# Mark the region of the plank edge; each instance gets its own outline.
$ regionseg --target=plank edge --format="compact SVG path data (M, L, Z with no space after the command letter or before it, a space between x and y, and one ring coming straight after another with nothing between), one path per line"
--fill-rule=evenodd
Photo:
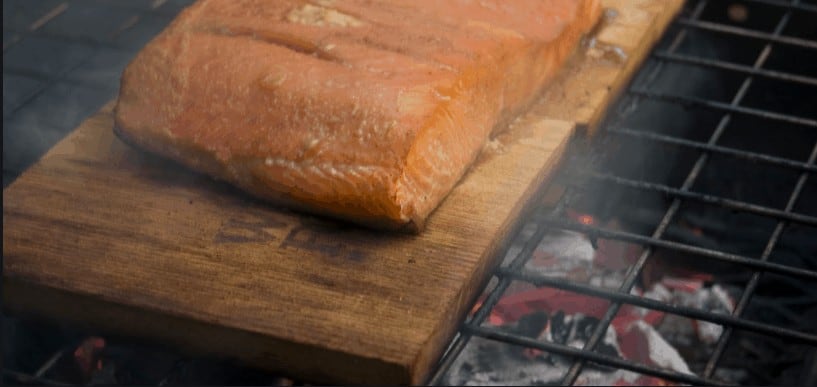
M407 365L386 362L372 358L368 359L331 349L304 344L225 326L221 326L190 318L171 315L153 310L137 310L129 306L40 284L36 284L12 277L4 277L2 289L3 311L20 317L57 318L79 328L97 330L102 334L140 338L156 345L161 348L179 352L183 355L231 357L242 361L251 366L273 372L283 372L304 377L306 382L325 383L395 383L406 384L412 382ZM96 316L93 322L88 320L88 315ZM350 374L350 369L359 371L357 375ZM338 381L339 374L346 377Z
M441 318L430 336L411 365L412 384L425 383L444 353L447 343L445 339L452 338L490 278L491 271L501 263L503 253L512 242L513 237L526 222L527 217L521 215L533 208L542 198L548 187L545 182L549 180L563 161L563 156L577 131L577 124L570 122L543 117L540 121L559 122L563 127L564 133L556 134L551 130L548 136L560 137L560 143L552 149L547 162L543 164L520 196L523 199L515 203L509 215L498 229L501 230L501 235L497 235L493 242L484 252L480 260L483 264L476 267L470 276L471 280L464 283L452 300L449 309L453 311L448 318ZM437 342L443 342L442 346L433 344ZM520 145L535 147L537 145Z

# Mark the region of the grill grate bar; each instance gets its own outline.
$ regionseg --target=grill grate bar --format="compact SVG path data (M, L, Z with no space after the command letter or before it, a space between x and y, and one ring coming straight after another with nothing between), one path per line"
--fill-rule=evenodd
M606 132L621 135L625 135L642 139L647 139L665 143L673 144L712 153L717 153L743 159L754 162L762 162L773 165L804 171L817 172L817 166L811 165L807 163L789 159L772 156L765 154L747 151L716 145L710 145L705 143L687 140L680 138L644 131L621 128L608 128Z
M744 80L731 102L727 104L711 101L692 99L687 100L698 102L704 106L726 111L708 141L708 145L715 145L725 131L731 121L732 113L754 114L805 123L806 125L817 126L817 121L810 120L759 110L746 108L738 106L745 96L754 81L751 75ZM594 330L591 336L585 344L583 350L593 352L622 305L619 301L611 304L604 316ZM637 261L629 270L619 289L620 293L629 293L635 282L636 278L653 252L653 247L648 245ZM675 197L652 236L653 239L661 239L680 208L682 201L680 197ZM685 192L691 189L709 159L709 153L702 153L696 161L680 189ZM585 360L576 360L563 380L563 384L574 385L585 363ZM761 68L768 58L772 47L771 43L767 43L755 61L753 68ZM779 21L772 36L778 37L787 24L791 16L791 12L787 12ZM664 94L642 91L639 96L650 97L657 99ZM696 12L691 19L683 19L693 23L699 23L700 12ZM716 356L720 357L717 352L710 360L707 365L717 362ZM678 46L674 44L668 52L673 53ZM745 292L743 296L747 298L751 296L751 292ZM695 10L702 12L703 5ZM713 373L707 373L704 377L710 377ZM630 92L639 97L638 92ZM718 344L725 346L725 341ZM714 372L714 366L710 371ZM676 42L681 43L679 38Z
M764 261L748 257L690 245L622 231L614 231L594 226L560 220L542 220L542 222L556 228L584 233L591 236L624 241L656 248L664 248L714 259L720 261L737 264L757 270L808 280L817 280L817 272Z
M438 370L430 382L430 385L441 385L443 381L442 378L451 367L454 361L466 346L470 340L471 334L465 331L461 327L456 338L444 355ZM470 321L479 324L485 321L493 307L494 307L510 284L510 280L500 278L498 283L488 295L484 301L474 314ZM522 267L525 263L530 255L545 235L548 230L544 227L537 224L537 228L533 236L528 240L523 248L514 258L509 266L515 268ZM560 198L560 203L565 203L567 195ZM563 206L558 206L554 213L560 212Z
M468 343L472 335L461 326L457 336L444 355L436 373L430 382L430 385L440 385L444 383L442 379L453 363ZM507 278L498 278L498 283L489 293L483 302L474 314L470 321L471 324L480 325L487 319L491 311L498 302L505 291L510 285L511 281ZM525 243L523 247L512 260L507 267L513 270L519 270L524 266L548 231L547 227L542 224L536 224L536 229L534 233ZM556 218L562 215L572 195L572 190L568 187L564 193L559 199L555 207L548 216Z
M710 377L714 372L723 354L731 336L732 331L732 327L726 327L724 331L719 339L712 356L706 366L704 373L705 377ZM759 283L762 272L755 272L731 315L738 317L743 313ZM759 261L767 262L780 237L786 224L785 220L779 221L768 242ZM785 211L789 212L792 211L802 191L809 176L807 172L802 172L789 198ZM817 159L817 144L816 142L809 158L809 164L814 164Z
M41 366L34 374L35 377L40 377L44 374L55 365L58 360L64 355L65 351L64 350L60 350L56 352L44 363Z
M582 351L593 353L597 345L602 341L603 337L622 305L621 303L612 303L601 319L583 347ZM649 245L638 259L628 270L618 290L621 294L629 294L652 251L653 247ZM676 198L670 206L652 236L657 239L662 236L680 207L680 199ZM585 359L576 359L562 380L562 385L574 385L580 374L585 364ZM690 187L703 167L707 156L703 154L698 159L684 184L683 190ZM668 50L672 54L688 35L686 29L681 29L676 36ZM690 19L696 20L701 16L708 2L707 0L703 0L697 4ZM717 129L710 140L713 144L720 135Z
M2 372L5 376L12 378L20 383L38 383L43 385L52 386L57 386L61 387L66 386L74 386L73 384L65 383L60 382L45 378L37 376L30 375L20 372L10 370L6 369L3 369Z
M581 185L570 183L554 209L547 214L542 209L531 214L535 231L508 265L493 271L497 283L471 318L463 324L440 362L431 384L437 386L473 336L541 350L569 357L573 363L563 377L562 383L574 384L587 362L610 366L690 384L723 385L723 381L711 379L735 329L754 332L813 345L817 344L817 335L757 322L741 317L752 298L756 303L761 295L754 295L763 274L767 273L817 281L817 272L770 262L770 257L788 223L817 225L817 217L793 212L794 207L804 188L810 173L817 173L817 143L805 162L716 145L734 115L747 115L809 127L817 128L817 117L801 117L739 105L756 77L817 87L817 78L761 68L772 50L772 43L817 50L817 41L780 35L793 12L817 12L817 6L782 0L742 0L747 3L757 3L788 9L772 34L699 19L709 0L699 0L689 17L676 20L676 26L681 26L669 50L651 54L659 66L681 64L718 69L745 75L742 86L730 103L657 93L644 89L629 89L623 100L647 98L723 112L720 121L707 142L694 141L643 131L605 126L606 133L650 140L698 150L700 155L680 188L625 178L611 174L587 173L579 176L643 190L660 192L672 198L672 203L651 236L647 236L561 220L569 203ZM724 330L701 376L665 370L607 355L595 351L623 305L633 305L720 324ZM610 305L589 339L581 349L514 334L498 328L481 326L513 281L523 281L539 286L548 286L608 300ZM752 268L750 281L731 314L718 314L635 296L630 293L647 261L657 249L669 249ZM599 237L634 243L647 248L629 269L619 289L610 290L526 271L524 266L547 233L555 228L582 232L593 239ZM684 201L695 201L770 217L778 221L761 256L757 258L722 252L717 249L670 241L672 223ZM783 210L691 191L692 187L712 154L721 154L745 160L761 162L802 172ZM678 54L675 50L691 30L702 30L761 40L766 44L753 66ZM20 382L59 386L69 385L42 377L43 371L32 375L3 369L3 375ZM178 369L174 368L158 385L164 385Z
M772 43L785 44L808 49L817 49L817 41L813 41L805 39L768 33L760 31L731 26L707 21L695 20L688 18L682 18L677 21L682 26L723 33L762 40Z
M707 67L721 69L754 76L758 76L776 80L784 81L815 86L817 86L817 78L772 70L762 69L758 69L748 66L733 63L725 61L709 59L685 55L665 53L666 52L653 53L653 57L662 60L694 65L702 67Z
M590 352L565 345L542 341L506 332L495 328L478 326L468 322L464 327L466 331L473 335L489 339L513 344L524 347L537 349L557 354L576 358L580 357L594 363L625 369L643 374L674 380L694 385L709 385L728 386L731 384L725 384L716 380L701 378L691 374L687 374L650 367L641 364L594 352Z
M589 338L582 349L585 354L594 353L595 348L601 341L612 321L622 305L621 303L613 303L609 307ZM627 273L618 290L619 293L625 294L630 292L652 252L652 247L648 247L640 256L633 266L628 269ZM584 358L575 360L563 379L561 384L574 385L586 362ZM672 213L668 211L654 234L660 236L668 226L670 222Z
M744 2L762 4L775 6L790 9L809 12L817 12L817 6L814 6L806 4L795 3L787 2L779 0L744 0Z
M587 173L582 175L595 179L610 182L620 185L645 190L656 191L668 195L710 204L754 214L766 216L778 219L784 219L791 222L800 223L813 226L817 226L817 217L810 216L776 209L745 202L724 198L717 196L682 190L671 187L666 185L618 177L611 174L591 173Z
M741 106L733 103L727 103L699 98L686 96L674 95L649 91L639 88L629 90L629 93L638 96L656 100L661 100L686 106L696 106L713 110L758 117L775 121L817 128L817 120L759 109Z
M732 328L726 327L719 338L714 351L707 363L704 372L704 377L709 377L715 372L717 365L723 354L731 336ZM739 302L733 312L733 316L740 316L759 283L760 276L763 272L755 272L752 277L749 284L745 289ZM764 263L768 258L782 231L785 221L780 221L777 226L761 258ZM753 68L761 68L771 52L773 39L769 39L754 64ZM787 211L791 211L808 174L803 172L794 191L786 207ZM771 38L779 37L791 18L791 11L784 14L777 24ZM743 83L741 88L733 101L733 105L737 105L753 82L753 77L748 77ZM817 155L817 147L810 158L809 164L813 163L815 155ZM792 4L797 4L800 0L792 0Z
M745 330L792 340L797 340L817 346L817 335L756 322L729 315L717 314L693 308L673 305L667 303L629 294L624 294L593 286L574 282L559 278L546 276L538 273L527 271L516 272L505 269L500 269L498 275L506 276L514 280L521 280L539 286L547 286L586 295L674 314L727 326L732 326Z

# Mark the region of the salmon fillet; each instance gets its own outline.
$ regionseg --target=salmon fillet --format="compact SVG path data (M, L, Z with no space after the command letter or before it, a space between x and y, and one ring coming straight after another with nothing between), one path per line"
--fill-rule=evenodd
M582 35L594 26L602 11L596 0L200 0L182 12L171 25L144 48L124 71L116 111L116 133L127 142L233 184L256 196L289 207L339 218L374 227L417 231L472 164L493 131L523 111L574 50Z

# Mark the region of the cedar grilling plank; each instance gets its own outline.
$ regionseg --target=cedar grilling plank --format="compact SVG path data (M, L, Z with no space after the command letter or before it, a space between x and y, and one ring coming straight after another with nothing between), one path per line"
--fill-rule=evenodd
M604 7L617 10L618 16L606 20L594 34L596 45L573 57L523 118L498 137L499 148L485 151L430 218L422 234L414 236L354 228L262 204L222 184L122 144L111 135L113 103L85 123L4 190L3 276L5 304L12 310L74 321L104 333L146 338L196 355L217 354L306 381L329 383L424 384L493 269L506 251L501 242L517 234L513 231L539 199L532 191L555 172L575 125L592 129L600 116L622 90L682 4L681 0L604 0ZM607 47L616 47L626 54L621 61L610 61L592 54Z
M526 108L574 50L582 34L592 29L601 12L598 0L436 1L321 1L201 0L182 14L139 54L124 72L116 113L117 133L128 142L229 182L261 198L306 211L324 214L379 228L420 231L428 217L468 169L492 133Z

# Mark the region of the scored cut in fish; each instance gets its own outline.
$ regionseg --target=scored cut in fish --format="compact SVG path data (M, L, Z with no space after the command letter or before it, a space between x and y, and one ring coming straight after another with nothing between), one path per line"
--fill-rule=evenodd
M182 12L169 27L146 46L124 70L116 112L116 132L126 142L177 161L193 169L228 182L256 196L289 207L339 218L373 227L417 231L472 164L494 129L502 127L529 106L574 50L583 34L593 28L602 11L598 0L297 0L200 0Z

